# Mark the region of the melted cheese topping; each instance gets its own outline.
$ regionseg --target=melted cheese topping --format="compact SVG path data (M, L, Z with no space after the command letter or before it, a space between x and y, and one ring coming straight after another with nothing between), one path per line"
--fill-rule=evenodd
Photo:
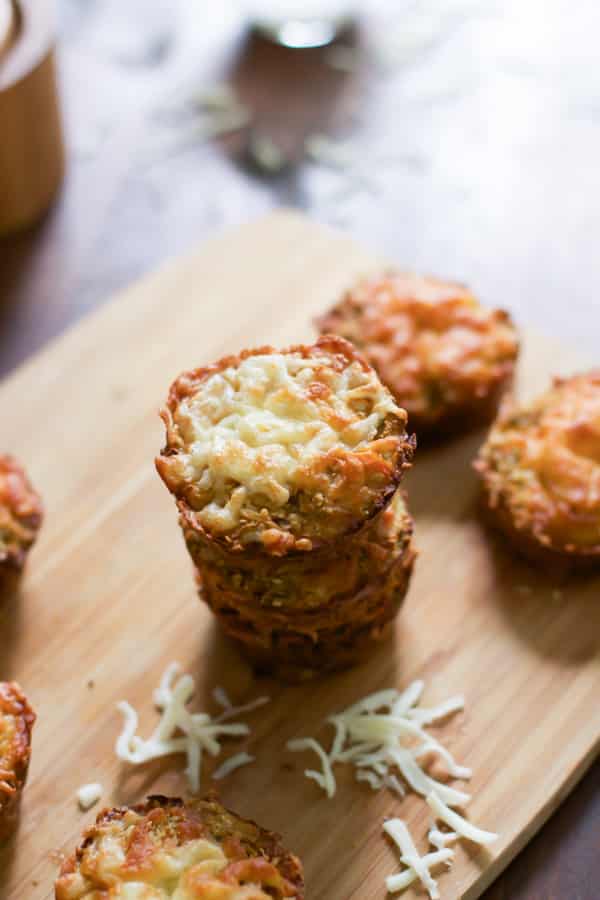
M15 776L14 765L14 751L15 739L17 735L17 721L15 716L7 712L0 711L0 791L13 793Z
M308 471L326 454L333 451L360 452L377 438L384 420L391 414L404 416L372 371L355 361L340 368L328 355L315 353L309 358L293 352L248 356L236 365L210 375L193 393L179 402L174 417L186 449L170 462L184 481L194 483L200 495L198 518L208 530L224 533L235 528L245 507L282 509L295 492L306 488Z
M517 527L532 530L541 543L584 551L588 548L600 547L600 373L596 372L559 382L530 407L504 416L493 429L480 455L478 466L483 469L493 505L501 497L508 503Z
M60 878L56 889L57 900L94 900L101 896L105 900L220 900L272 900L272 895L260 876L262 862L274 870L269 874L271 881L279 875L265 860L258 859L254 883L251 866L256 860L247 860L248 880L235 877L236 866L241 873L244 861L231 864L219 843L204 837L194 837L200 830L193 822L171 818L161 810L156 810L144 817L129 809L123 816L96 827L93 844L85 847L82 861L75 871Z
M430 874L430 867L441 862L447 862L453 858L453 852L449 850L436 853L433 860L427 857L420 857L408 828L402 819L397 818L388 820L383 824L383 830L390 836L401 852L401 862L409 868L409 873L398 876L390 876L386 881L386 885L389 892L396 892L404 888L414 880L418 878L429 894L431 900L439 900L440 895L437 883Z
M471 293L463 286L407 273L386 276L364 283L346 296L321 322L322 330L340 334L355 343L368 357L386 383L411 415L434 420L444 414L448 406L472 403L485 396L507 374L506 364L512 365L518 350L516 334L506 314L482 307Z

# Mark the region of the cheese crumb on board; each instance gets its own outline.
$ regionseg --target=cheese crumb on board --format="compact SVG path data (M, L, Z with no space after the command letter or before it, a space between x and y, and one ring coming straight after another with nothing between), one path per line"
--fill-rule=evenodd
M77 798L79 806L82 811L86 811L93 807L101 798L103 791L102 786L98 783L90 783L79 788L77 792Z
M255 757L244 751L230 757L226 760L213 772L212 776L213 780L220 780L226 777L238 768L239 768L254 761Z
M145 740L138 735L138 714L127 701L118 702L117 707L124 717L123 729L116 742L115 749L118 758L133 765L137 765L177 753L185 754L187 761L185 772L191 793L197 793L200 789L203 755L205 751L215 758L221 751L221 740L226 737L241 737L250 734L250 728L244 723L225 724L226 720L257 708L268 702L268 697L262 697L238 707L232 706L223 689L216 689L216 698L225 709L216 719L204 712L190 713L187 707L195 691L195 682L191 675L182 673L180 666L175 662L167 667L153 696L155 705L161 714L161 719L151 736ZM238 754L235 765L221 766L221 778L242 763Z
M491 843L499 838L497 834L483 830L475 826L463 817L447 806L434 791L426 799L429 806L437 819L442 821L455 831L459 835L477 844L486 845Z

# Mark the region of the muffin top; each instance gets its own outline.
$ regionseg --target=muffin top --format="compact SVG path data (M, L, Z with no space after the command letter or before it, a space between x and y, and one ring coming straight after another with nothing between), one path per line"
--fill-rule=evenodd
M145 803L129 808L107 809L100 813L95 824L86 831L82 842L76 853L65 861L55 887L56 900L157 900L279 900L304 897L302 870L299 860L281 847L277 836L230 812L212 798L187 804L178 799L151 796Z
M524 409L506 410L493 427L475 465L482 477L491 508L501 506L510 516L516 528L531 533L541 545L569 554L600 555L600 370L564 379L556 379L551 389Z
M390 501L413 451L413 442L405 432L407 417L366 361L347 341L327 335L311 346L298 345L281 351L268 347L250 350L180 376L172 386L163 416L167 430L167 443L156 465L168 488L192 514L198 531L234 550L253 549L280 556L291 551L307 551L358 530Z
M0 682L0 821L3 812L24 784L29 764L31 748L31 733L36 717L27 699L19 685L14 682Z
M28 550L35 540L42 518L42 510L40 498L31 486L22 467L10 456L0 454L0 569L4 566L9 566L18 570L22 568Z
M465 286L407 273L386 273L360 283L318 322L321 331L340 335L354 343L377 370L381 378L406 409L412 426L418 429L431 427L452 415L477 416L477 409L511 376L518 351L518 342L515 330L506 312L484 308Z

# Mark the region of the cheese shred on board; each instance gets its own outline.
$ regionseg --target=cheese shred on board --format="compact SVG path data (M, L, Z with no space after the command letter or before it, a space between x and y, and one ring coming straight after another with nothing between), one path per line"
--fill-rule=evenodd
M154 702L162 717L152 735L146 741L138 735L138 714L127 701L118 702L117 707L124 717L123 729L117 740L115 748L117 756L123 761L136 765L177 753L185 754L187 758L186 774L191 792L196 794L200 788L203 755L205 751L215 758L221 751L221 740L226 737L241 737L250 734L250 728L244 723L224 724L227 720L254 709L268 702L268 697L261 697L247 704L237 707L231 705L223 689L217 688L214 694L225 710L215 718L204 712L190 713L187 706L195 691L195 682L191 675L182 673L177 662L168 666L154 695ZM222 777L252 759L246 754L237 754L221 766L214 775Z
M455 853L445 846L461 837L482 845L486 845L497 839L497 835L478 828L447 806L432 792L426 799L435 817L456 830L449 832L441 832L434 825L428 833L428 839L431 845L435 847L436 851L421 857L416 848L407 826L401 819L390 819L384 823L383 829L391 838L399 849L401 854L400 861L407 868L399 874L389 876L386 880L387 892L394 893L403 890L418 879L429 894L431 900L437 900L440 896L438 885L429 869L442 863L450 866Z

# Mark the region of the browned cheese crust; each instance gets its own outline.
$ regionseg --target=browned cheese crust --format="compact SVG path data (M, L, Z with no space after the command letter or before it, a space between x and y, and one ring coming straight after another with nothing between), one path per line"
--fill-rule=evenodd
M482 479L484 508L489 521L509 537L519 552L536 560L553 561L575 568L598 566L600 562L600 370L564 379L556 379L550 389L529 406L519 409L506 408L493 426L474 466Z
M36 716L20 686L14 682L0 682L0 841L5 840L13 831L17 820L20 798L26 781L31 751L31 735Z
M517 334L508 314L501 310L484 308L465 286L411 274L390 272L364 281L345 294L339 303L317 322L321 332L338 334L351 341L361 350L402 407L407 410L409 426L420 436L432 437L463 431L494 418L501 398L511 381L519 348Z
M297 572L288 564L269 580L269 574L204 564L197 572L202 597L216 615L224 630L237 644L242 653L259 669L289 681L301 681L353 665L367 658L389 635L393 621L407 592L415 558L412 542L412 521L406 509L403 498L398 492L393 502L364 533L339 549L339 557L313 562L311 572L301 569Z
M42 521L42 507L40 498L30 484L22 467L10 456L0 454L0 585L12 575L19 573L23 567L28 552L35 540Z
M210 366L182 374L173 384L162 416L167 428L167 443L156 463L159 474L177 499L187 530L193 529L204 543L215 543L229 552L266 557L316 551L364 528L390 501L413 454L414 441L406 432L406 414L394 401L363 357L345 340L329 336L310 346L298 345L279 352L268 346L228 357Z
M172 897L184 900L304 900L302 865L298 859L282 847L278 835L266 830L226 809L213 797L184 804L181 800L156 796L137 806L106 809L98 815L95 824L86 831L79 847L64 863L55 885L55 900L110 900L120 898L131 900L167 900Z

